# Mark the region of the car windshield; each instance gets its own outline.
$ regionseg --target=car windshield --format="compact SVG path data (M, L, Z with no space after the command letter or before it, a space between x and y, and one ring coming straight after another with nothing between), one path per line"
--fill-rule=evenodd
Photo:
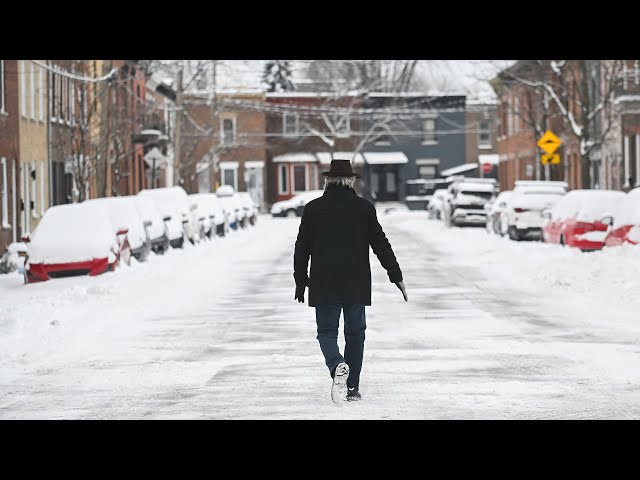
M490 192L480 192L464 190L459 192L461 195L478 197L484 199L489 200L492 198L493 194Z

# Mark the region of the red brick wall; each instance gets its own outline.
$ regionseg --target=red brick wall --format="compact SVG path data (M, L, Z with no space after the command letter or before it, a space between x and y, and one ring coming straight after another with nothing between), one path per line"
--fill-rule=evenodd
M250 161L262 161L266 163L266 118L263 112L246 109L229 105L225 106L222 102L217 105L217 114L212 122L212 115L211 106L206 104L206 99L195 97L185 97L184 106L186 112L199 128L194 127L190 120L185 116L182 121L182 143L180 155L180 166L184 183L182 185L188 193L198 193L198 176L196 172L197 165L210 150L220 144L221 119L226 118L235 118L236 143L226 149L217 149L219 162L238 162L238 191L246 191L247 187L245 179L245 162ZM222 183L221 171L215 172L210 168L210 181L212 190ZM255 101L262 101L262 96L240 96L236 95L231 98ZM202 131L211 131L210 135L203 135ZM220 101L225 96L217 96ZM267 188L263 179L263 188Z
M4 247L13 241L13 229L2 228L3 221L12 226L13 220L13 214L12 199L14 195L13 188L13 160L16 159L16 181L17 217L19 225L20 207L19 202L20 196L18 175L20 163L18 130L19 126L17 60L4 60L5 78L5 109L7 114L0 113L0 157L6 157L7 179L8 186L7 195L9 212L7 219L0 218L0 256L4 251ZM18 228L16 234L18 241L22 233ZM0 217L2 217L2 207L0 203Z
M512 102L509 107L509 101L513 102L515 98L519 99L519 108L527 108L526 87L518 84L505 89L499 96L498 113L499 120L497 149L500 159L499 181L501 190L509 190L513 188L516 180L535 180L537 170L541 180L545 179L544 166L539 163L542 152L537 145L538 138L533 127L515 115L513 127L508 130L508 112L514 110ZM550 166L550 180L567 180L571 189L582 188L581 173L581 158L579 152L579 146L575 137L558 113L551 109L547 128L560 137L563 136L568 140L555 151L561 156L561 164Z

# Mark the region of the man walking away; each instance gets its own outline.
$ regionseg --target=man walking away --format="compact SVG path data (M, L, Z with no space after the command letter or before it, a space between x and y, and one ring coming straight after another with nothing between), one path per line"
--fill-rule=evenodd
M366 323L365 318L365 306L371 305L371 275L369 257L369 245L387 272L390 281L396 284L407 302L407 297L401 270L388 240L377 219L375 207L368 201L358 196L353 187L358 174L353 171L349 160L333 159L328 172L322 172L326 178L323 196L308 203L304 209L295 246L294 261L294 277L296 284L295 299L303 304L305 288L309 287L308 305L316 308L317 338L332 379L331 398L339 406L343 400L360 400L359 383L363 359ZM340 353L337 341L340 315L342 311L344 316L344 333L345 339L344 358ZM309 258L311 258L310 275L306 275Z

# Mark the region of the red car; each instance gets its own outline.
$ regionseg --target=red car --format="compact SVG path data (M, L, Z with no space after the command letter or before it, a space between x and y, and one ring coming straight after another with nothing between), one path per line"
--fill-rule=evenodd
M602 222L608 224L609 228L605 240L605 245L608 247L621 245L626 243L636 245L640 244L640 188L636 188L627 194L624 200L617 205L613 215L602 219Z
M565 195L552 209L544 211L543 236L544 242L565 245L578 248L584 251L600 250L604 245L605 238L607 234L608 225L601 221L604 217L611 215L615 208L625 197L624 192L605 190L573 190Z
M46 212L31 238L29 234L23 235L23 240L27 245L27 256L25 260L24 283L32 283L51 279L79 275L95 275L115 270L121 260L129 265L131 254L126 228L114 231L108 213L103 205L77 204L70 204L51 207Z

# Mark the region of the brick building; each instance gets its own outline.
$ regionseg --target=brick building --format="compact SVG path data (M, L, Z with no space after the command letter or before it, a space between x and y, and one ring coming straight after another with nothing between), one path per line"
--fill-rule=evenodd
M334 156L345 158L353 154L361 138L351 133L359 130L358 118L348 114L349 109L358 107L362 101L358 98L348 95L337 97L334 93L312 92L294 92L266 94L269 111L266 122L268 150L268 182L267 187L269 204L290 198L296 194L307 191L321 189L323 185L323 178L319 172L326 170ZM362 155L355 155L353 169L361 173L364 162Z
M18 60L18 89L20 112L19 136L21 164L19 179L21 187L21 199L20 203L23 207L20 217L21 231L26 232L33 232L49 205L48 123L47 119L48 99L48 70L42 66L46 64L46 59L35 62L30 60Z
M249 192L255 202L264 208L265 204L266 124L266 117L264 111L264 94L260 92L244 92L217 92L214 100L207 94L184 94L182 101L184 115L181 121L181 134L180 157L175 175L178 183L189 193L204 192L213 192L221 185L231 185L236 191Z
M497 103L488 101L471 100L467 99L467 109L465 115L465 124L467 133L465 141L466 153L466 164L478 164L478 176L486 178L498 178L498 159L499 157L497 147ZM482 168L491 168L491 171L485 172ZM489 167L483 167L483 165L489 165Z
M4 252L4 247L12 242L19 240L21 233L19 223L20 206L19 202L20 194L19 170L20 166L19 117L18 86L18 62L14 60L0 60L0 252Z
M497 152L499 156L499 181L501 190L509 190L513 188L516 180L564 180L568 182L571 189L582 188L581 171L581 159L577 140L562 118L553 102L549 101L545 102L528 87L511 79L511 75L533 80L547 73L539 70L535 61L518 61L494 80L493 85L498 96L497 117ZM551 130L564 142L556 152L561 155L562 163L557 165L542 166L540 162L541 151L536 143L538 139L546 130Z

